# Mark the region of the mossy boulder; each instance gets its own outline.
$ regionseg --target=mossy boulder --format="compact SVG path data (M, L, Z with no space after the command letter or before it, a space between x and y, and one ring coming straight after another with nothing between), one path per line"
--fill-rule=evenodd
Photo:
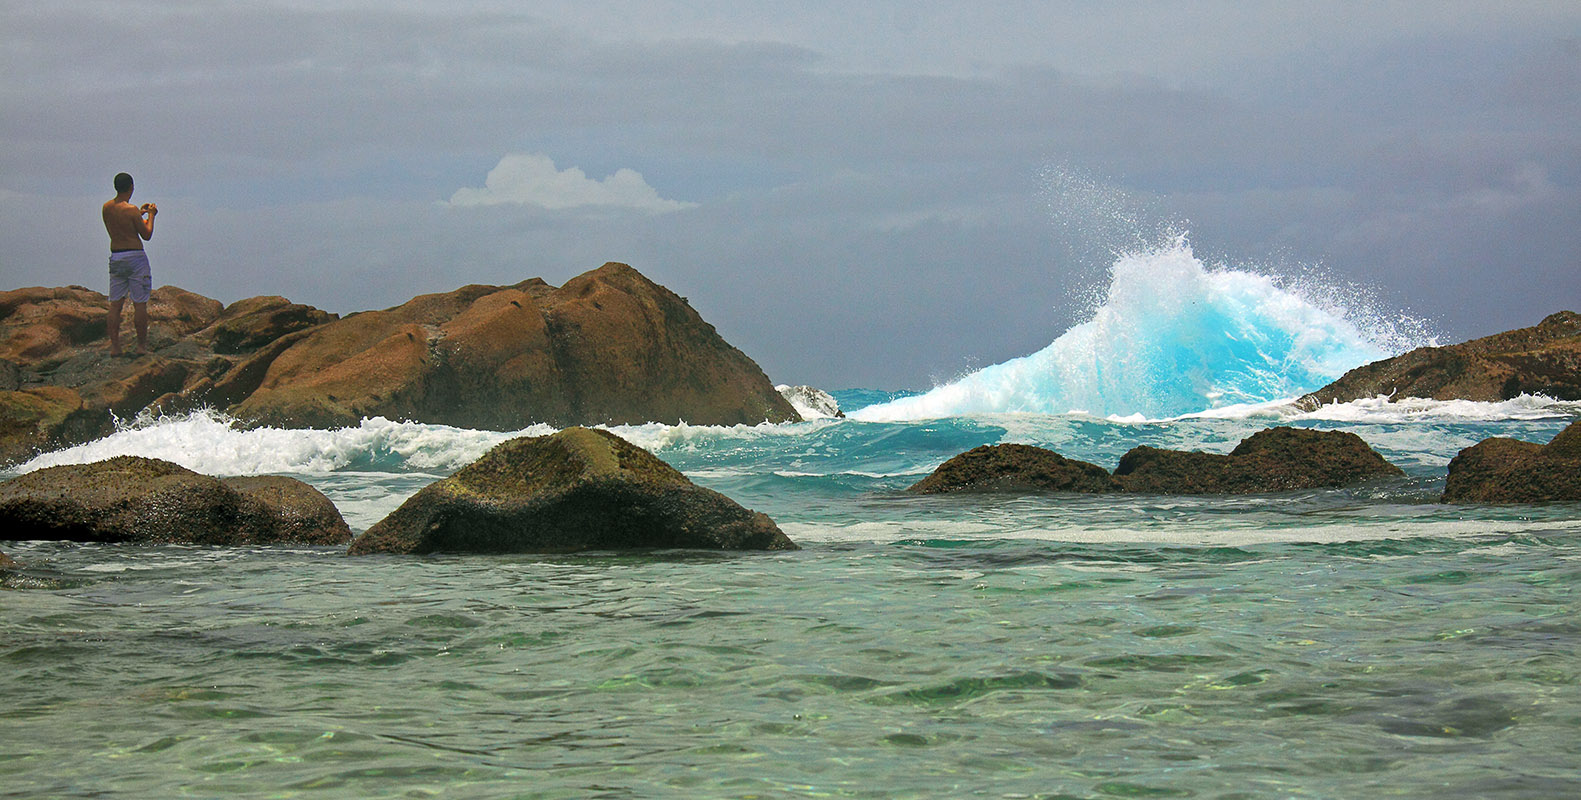
M1581 501L1581 420L1570 424L1546 445L1500 437L1487 439L1462 451L1451 461L1445 487L1441 500L1448 503L1515 503L1561 501Z
M1240 442L1230 454L1220 454L1166 450L1143 446L1128 451L1121 459L1114 474L1128 492L1155 494L1250 494L1339 487L1371 478L1403 476L1403 471L1387 461L1354 433L1277 427L1258 432Z
M9 538L152 544L242 545L277 544L324 545L345 544L352 534L337 510L315 489L291 478L235 479L237 486L166 461L132 456L122 456L94 463L51 467L28 473L0 484L0 527Z
M1051 450L1023 444L982 445L947 460L931 474L908 489L913 494L932 494L967 491L990 492L1044 492L1117 493L1123 491L1122 485L1101 466L1066 458Z
M474 552L492 553L671 548L746 550L788 550L797 548L765 514L749 511L720 493L700 487L650 453L600 429L572 428L547 436L518 438L503 443L455 474L426 487L352 543L351 554L391 553Z

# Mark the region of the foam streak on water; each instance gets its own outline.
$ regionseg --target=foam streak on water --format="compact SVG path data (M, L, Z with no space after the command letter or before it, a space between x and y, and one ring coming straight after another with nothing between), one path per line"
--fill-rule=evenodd
M1154 420L1238 404L1260 403L1298 396L1328 383L1351 368L1390 355L1385 345L1370 338L1343 310L1331 309L1258 273L1233 269L1210 269L1195 257L1184 236L1161 248L1126 253L1114 262L1108 295L1089 321L1071 328L1038 353L991 366L919 396L867 408L857 416L869 420L925 419L993 412L1067 413L1075 410L1099 416L1142 416Z

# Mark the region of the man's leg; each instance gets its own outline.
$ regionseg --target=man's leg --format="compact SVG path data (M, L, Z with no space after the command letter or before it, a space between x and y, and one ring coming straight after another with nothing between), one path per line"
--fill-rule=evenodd
M107 328L110 345L110 353L113 357L121 354L120 339L121 315L125 297L111 301L107 321Z
M145 354L149 352L147 338L148 324L147 303L134 302L134 327L136 332L139 354Z

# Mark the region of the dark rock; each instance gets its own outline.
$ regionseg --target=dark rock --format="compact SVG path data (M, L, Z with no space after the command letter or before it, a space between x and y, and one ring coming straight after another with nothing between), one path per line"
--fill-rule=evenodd
M797 548L766 515L747 510L717 492L699 487L655 456L602 430L571 428L549 436L510 439L450 477L427 486L353 542L351 554L458 552L565 552L594 549L687 548L786 550Z
M328 527L309 525L308 501L301 495L317 491L305 485L291 490L280 488L272 496L268 486L245 485L242 492L222 481L161 460L122 456L91 464L57 466L31 472L0 484L0 527L12 538L99 542L164 543L212 545L307 544L337 544L349 541L350 533L337 511L332 515L339 524L325 520L321 508L315 517Z
M17 569L19 565L11 558L2 552L0 552L0 570L12 570Z
M1279 427L1261 431L1245 439L1229 455L1137 447L1126 453L1112 476L1100 466L1065 458L1047 449L1017 444L982 446L948 460L933 473L907 490L913 493L980 491L1180 494L1248 494L1343 486L1366 478L1403 475L1402 471L1382 458L1355 434L1335 431L1327 432Z
M267 475L222 478L222 482L245 497L261 504L273 520L276 533L282 540L315 545L348 544L353 538L351 530L338 510L324 494L305 482L284 476Z
M1319 431L1280 427L1260 431L1245 439L1228 455L1167 450L1143 446L1132 449L1122 457L1114 474L1128 492L1156 494L1245 494L1339 487L1369 478L1404 475L1403 471L1385 460L1356 434L1340 431Z
M1565 310L1546 317L1538 326L1510 331L1451 346L1419 348L1399 356L1358 367L1331 384L1301 398L1296 405L1310 412L1323 404L1386 396L1396 399L1410 397L1444 400L1503 401L1523 394L1542 395L1564 400L1581 400L1581 314Z
M1123 487L1104 468L1085 462L1069 459L1047 449L1021 444L983 445L947 460L931 474L908 489L910 493L928 494L967 491L1114 493L1123 491Z
M1447 503L1519 503L1557 501L1581 501L1581 420L1570 424L1546 445L1499 437L1487 439L1460 452L1450 463L1445 488L1441 500Z

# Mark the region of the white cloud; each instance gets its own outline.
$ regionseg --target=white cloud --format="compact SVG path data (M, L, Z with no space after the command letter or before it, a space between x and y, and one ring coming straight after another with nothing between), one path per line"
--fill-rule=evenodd
M553 210L594 207L628 209L653 214L665 213L691 208L698 204L661 198L655 188L649 185L640 173L625 167L600 181L592 179L576 166L560 171L549 156L538 154L507 154L486 176L484 188L459 188L448 201L450 206L475 206L509 204L526 205Z

